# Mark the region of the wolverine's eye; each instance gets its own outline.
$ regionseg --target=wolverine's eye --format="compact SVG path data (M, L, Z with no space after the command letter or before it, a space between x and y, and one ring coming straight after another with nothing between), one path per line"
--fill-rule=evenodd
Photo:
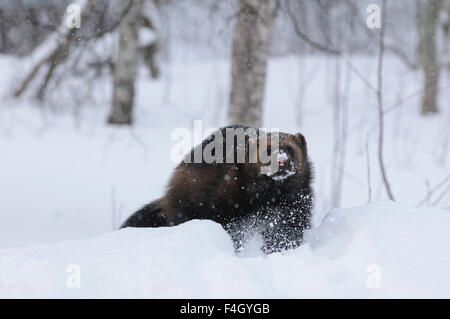
M291 158L294 158L295 157L295 153L294 149L290 146L287 146L286 149L286 151Z

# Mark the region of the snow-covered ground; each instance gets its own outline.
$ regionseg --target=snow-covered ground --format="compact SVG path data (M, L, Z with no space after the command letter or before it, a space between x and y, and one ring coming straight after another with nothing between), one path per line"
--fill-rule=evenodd
M137 124L131 129L104 126L111 93L109 82L98 80L89 87L95 95L92 103L72 112L73 101L64 86L50 108L71 112L55 113L27 98L15 100L7 96L27 63L0 56L0 97L0 203L0 296L109 296L158 297L169 296L243 296L338 297L448 296L450 268L448 256L450 192L445 184L427 199L427 189L431 190L450 174L450 104L449 75L442 72L439 102L442 111L439 116L423 118L419 115L421 77L419 73L410 72L395 59L387 58L385 66L385 108L404 102L400 107L386 114L385 159L388 175L396 198L401 204L373 204L352 209L330 210L333 163L335 87L335 60L316 57L292 57L272 59L269 65L265 102L264 126L292 133L299 131L305 135L316 174L314 186L317 197L314 221L316 226L310 243L290 252L268 256L234 256L228 236L218 226L206 221L195 221L175 228L113 231L133 211L162 194L170 173L177 163L171 162L171 132L177 127L192 129L194 120L203 120L204 128L224 126L228 96L229 65L222 61L175 63L164 66L162 80L150 81L146 70L141 69L135 115ZM368 139L372 185L372 199L378 202L386 199L379 175L376 154L377 123L375 94L342 62L340 67L342 104L348 106L348 125L341 207L358 207L368 202L367 169L365 145ZM359 72L375 84L376 64L372 58L353 58L352 62ZM82 289L66 288L67 264L80 264L82 276ZM381 273L381 289L368 289L365 280L378 269ZM435 203L439 210L424 207ZM422 209L411 208L422 202Z
M51 245L35 245L25 248L3 249L0 254L0 297L115 298L306 298L314 297L335 298L355 297L360 298L413 298L450 297L450 251L447 246L450 241L450 215L447 211L435 209L418 209L391 203L378 203L351 209L331 211L320 225L311 232L309 242L294 250L265 256L254 249L247 250L243 256L236 256L230 238L220 225L209 221L191 221L176 227L153 229L126 229L112 232L86 240L65 242Z

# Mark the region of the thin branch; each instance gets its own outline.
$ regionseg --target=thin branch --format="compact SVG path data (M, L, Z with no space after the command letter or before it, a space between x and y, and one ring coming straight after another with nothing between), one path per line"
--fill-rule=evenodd
M397 47L392 44L385 44L385 51L389 51L395 55L401 60L403 61L405 65L414 70L418 69L419 65L418 61L414 61L410 58L408 56L404 51L402 51L400 47ZM365 20L357 18L355 20L367 36L367 37L371 39L376 36L379 42L379 36L377 33L369 31L369 28L365 24ZM345 2L349 7L352 13L356 17L360 17L359 14L360 11L353 1L346 0Z
M121 11L120 15L112 25L97 32L92 35L88 36L80 36L79 39L84 41L88 41L92 39L95 39L103 37L104 35L112 32L116 30L120 24L125 15L128 13L132 6L134 0L128 0L127 4L124 7ZM144 25L148 22L144 20L142 20ZM153 24L149 26L152 30Z
M79 29L77 28L72 28L62 35L63 37L57 46L49 53L40 60L33 68L28 74L22 82L18 89L15 90L14 95L15 97L19 97L27 88L30 83L34 78L42 66L46 64L55 64L54 66L49 66L49 69L46 75L46 79L52 74L56 65L67 57L68 53L68 49L74 37ZM87 18L95 4L93 0L91 0L82 8L81 17L81 21ZM45 81L41 86L41 91L47 84Z
M430 197L437 191L442 187L446 185L450 180L450 174L449 174L440 182L437 185L427 192L427 195L420 201L415 205L418 207L419 207L426 203L429 197Z
M368 194L368 201L369 203L372 202L372 197L371 178L371 169L370 160L369 145L370 133L367 133L365 145L366 155L367 170L367 174Z
M424 89L422 88L412 93L406 97L390 107L383 110L383 115L385 115L396 109L404 104L410 100L421 95L423 93Z
M366 86L374 92L377 93L378 91L378 89L372 84L370 82L367 78L362 75L360 71L353 66L349 59L345 56L343 56L344 59L348 67L363 81Z
M289 4L289 0L288 0L286 1L285 2L285 10L293 25L295 33L300 37L307 43L313 47L313 48L326 53L334 55L341 55L341 52L338 50L333 48L327 47L324 45L318 43L313 40L306 34L302 31L294 14L291 9Z
M385 189L390 200L394 201L395 200L389 183L385 169L383 158L383 142L384 132L383 109L383 74L382 72L383 68L384 44L385 31L386 7L386 0L382 0L382 17L383 25L380 31L379 51L378 60L378 89L377 93L378 105L379 129L379 133L378 154L379 165Z
M74 28L63 34L60 43L49 53L45 56L35 65L22 82L20 86L14 92L14 97L18 97L26 90L33 79L35 78L42 66L48 64L49 67L36 96L41 99L48 84L55 70L60 63L66 59L69 53L69 48L72 42L79 30L78 28ZM83 7L81 15L81 22L87 19L95 6L95 0L89 0L87 4ZM114 30L120 23L121 19L120 17L114 25L90 37L79 37L76 39L84 40L88 40L93 38L97 38L105 34ZM121 12L121 18L125 15L131 7L134 0L129 0L127 4Z
M432 206L436 207L439 203L445 196L450 190L450 183L443 191L435 200L431 205Z
M425 204L426 202L427 206L429 206L429 202L431 197L430 186L430 184L427 178L425 181L426 190L427 192Z
M406 66L413 70L417 70L419 67L419 65L417 61L414 61L409 58L406 53L402 51L399 47L393 46L395 45L389 44L391 45L386 45L386 46L385 50L390 52L397 56L400 60L402 60Z
M143 149L144 153L144 155L143 156L145 160L147 160L150 150L148 146L149 145L146 145L135 131L134 129L130 129L129 134L130 132L130 137Z
M357 77L361 79L367 87L376 93L377 89L367 78L363 76L361 72L355 67L353 65L347 56L343 52L338 49L327 47L311 39L307 34L302 31L298 22L294 14L289 5L289 0L286 0L285 10L293 25L295 33L307 43L315 49L329 54L338 56L342 56L347 65Z

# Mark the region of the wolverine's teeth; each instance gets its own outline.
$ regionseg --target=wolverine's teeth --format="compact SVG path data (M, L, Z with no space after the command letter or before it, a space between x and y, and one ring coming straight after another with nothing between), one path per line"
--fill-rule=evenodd
M278 153L277 156L279 162L282 161L287 161L288 159L288 157L286 153Z

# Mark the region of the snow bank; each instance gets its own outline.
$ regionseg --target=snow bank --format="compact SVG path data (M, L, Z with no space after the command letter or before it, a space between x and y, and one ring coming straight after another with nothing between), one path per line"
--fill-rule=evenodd
M411 208L400 204L386 203L375 203L358 208L330 211L319 225L308 234L308 243L294 250L265 256L255 251L244 256L235 256L230 237L219 225L209 221L192 221L176 227L153 229L126 229L109 233L89 240L66 242L54 245L37 245L24 248L13 248L0 250L0 297L76 297L98 298L135 297L139 298L186 297L194 298L267 297L339 297L450 297L450 230L450 214L445 210ZM67 282L79 276L80 288L69 288Z

